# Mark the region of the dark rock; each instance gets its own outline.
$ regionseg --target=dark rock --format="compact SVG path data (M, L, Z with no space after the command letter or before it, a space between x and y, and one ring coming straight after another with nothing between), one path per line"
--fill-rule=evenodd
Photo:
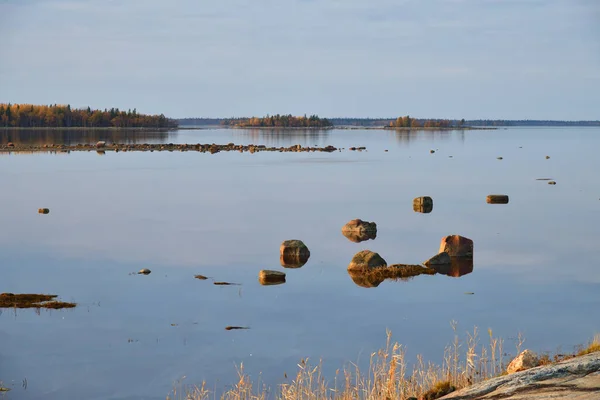
M443 264L431 265L429 266L438 273L448 276L457 278L470 273L473 272L473 259L464 257L450 257L451 260L450 264Z
M507 195L501 195L493 194L487 196L486 201L489 204L508 204L509 202L509 196Z
M43 214L47 214L49 213L49 209L47 208L40 208L39 210L38 208L38 213Z
M549 181L548 184L551 185L556 185L556 182L554 181Z
M138 274L142 274L147 275L151 273L151 271L149 269L145 268L143 269L141 269L138 273Z
M423 197L418 197L414 199L413 200L413 209L415 212L424 213L431 213L433 209L433 201L431 197L427 196L421 196Z
M439 265L450 265L451 263L451 258L447 252L442 252L432 257L426 261L425 260L424 265L428 266Z

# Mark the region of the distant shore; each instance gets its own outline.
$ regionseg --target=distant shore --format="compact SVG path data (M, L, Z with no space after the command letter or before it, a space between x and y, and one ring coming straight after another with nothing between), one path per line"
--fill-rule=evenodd
M185 129L190 129L190 128L174 127L105 127L0 127L0 131L20 131L43 130L53 131L68 130L79 131L83 130L88 131L147 131L167 131ZM193 129L200 129L198 128L192 128Z

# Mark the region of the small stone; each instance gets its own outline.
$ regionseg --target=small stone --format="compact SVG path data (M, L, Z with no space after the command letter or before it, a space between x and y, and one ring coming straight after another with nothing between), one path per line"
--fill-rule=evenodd
M282 272L270 270L261 270L259 273L259 281L261 285L268 285L285 283L286 279L286 274Z
M310 256L310 252L306 245L300 240L286 240L281 244L280 249L280 255L285 256L289 256L304 257L308 258Z
M433 150L430 150L431 155L432 154L435 153L435 150L431 149Z
M500 156L501 157L497 157L498 160L502 160L504 158Z
M544 158L549 159L550 159L550 156L547 156Z
M96 147L98 148L102 148L106 146L106 142L104 141L99 141L96 143Z
M138 274L142 274L147 275L151 273L151 271L149 269L145 268L143 269L141 269L138 273Z
M14 147L15 146L14 143L10 142L8 142L7 145L7 147Z
M509 202L509 196L507 195L496 195L492 194L487 196L486 201L489 204L508 204Z
M556 182L554 181L548 181L548 184L551 185L556 185Z
M413 200L413 209L415 212L426 213L431 213L433 209L433 201L431 197L427 196L421 196L423 197L418 197L414 199Z
M442 252L432 257L428 260L423 263L427 266L432 265L450 265L451 263L451 259L450 255L446 252Z
M521 371L522 371L539 366L539 360L536 354L529 350L524 350L514 359L510 363L507 368L507 373L510 374Z
M386 261L377 253L373 252L369 250L364 250L355 254L348 267L348 271L367 271L376 268L386 267L387 265Z
M49 209L47 208L40 208L39 210L38 208L38 213L43 214L47 214L49 213Z
M473 241L465 237L458 235L450 235L442 238L440 246L439 253L446 252L452 257L473 257Z

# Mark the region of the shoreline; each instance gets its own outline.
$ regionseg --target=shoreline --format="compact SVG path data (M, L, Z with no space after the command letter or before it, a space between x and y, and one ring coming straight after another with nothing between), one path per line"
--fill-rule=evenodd
M87 131L142 131L146 130L153 131L169 131L183 129L179 127L166 127L162 128L154 127L0 127L0 131L20 131L45 130L49 131L68 130L78 131L82 130Z
M250 153L261 152L326 152L343 151L331 145L323 147L303 147L300 145L294 145L287 147L268 147L265 145L237 145L233 143L223 144L175 144L171 143L167 144L120 144L116 143L108 144L103 144L99 143L95 144L59 145L60 144L25 145L9 143L0 145L0 154L23 153L60 153L81 152L88 152L95 151L101 154L108 152L146 152L177 151L182 152L193 151L212 154L225 151L250 152ZM357 150L360 151L367 149L364 147L350 147L349 151Z

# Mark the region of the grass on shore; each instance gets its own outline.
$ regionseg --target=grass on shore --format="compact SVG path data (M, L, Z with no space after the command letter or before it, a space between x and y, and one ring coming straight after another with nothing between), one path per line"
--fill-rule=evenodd
M206 400L211 399L234 400L315 400L319 399L346 400L406 400L412 398L433 400L453 391L501 374L504 370L503 355L503 340L493 337L492 330L488 330L489 342L483 345L479 344L479 332L477 327L461 341L456 333L456 322L451 323L455 335L452 343L446 347L442 365L426 363L420 355L414 365L408 365L404 346L391 340L391 332L387 331L387 342L385 348L371 354L368 371L361 371L358 365L351 363L341 370L337 370L333 381L326 381L321 361L312 366L307 359L300 362L295 376L290 382L281 384L277 389L272 390L261 383L260 378L255 381L244 371L243 364L238 368L238 382L222 394L218 394L210 390L205 382L200 385L185 386L179 382L179 388L175 388L167 400Z

